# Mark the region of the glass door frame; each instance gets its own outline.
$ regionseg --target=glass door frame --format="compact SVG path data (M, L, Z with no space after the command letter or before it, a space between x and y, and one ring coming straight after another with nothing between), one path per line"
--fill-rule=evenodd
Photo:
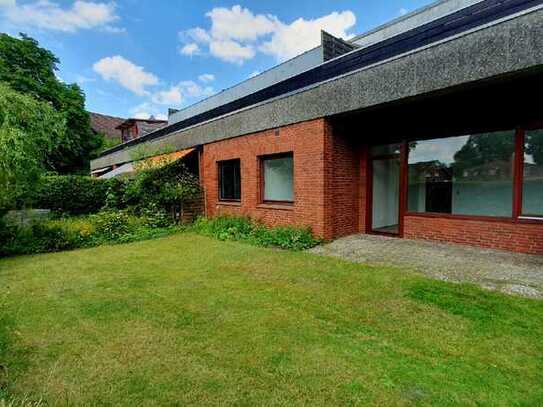
M370 150L372 146L368 146L365 153L366 157L366 213L366 234L381 235L403 238L404 234L404 218L407 207L407 163L408 145L406 141L393 144L400 144L400 154L391 154L371 156ZM399 191L398 214L398 233L394 233L379 231L374 231L373 226L373 162L377 160L385 160L387 159L399 159L400 168L399 169Z

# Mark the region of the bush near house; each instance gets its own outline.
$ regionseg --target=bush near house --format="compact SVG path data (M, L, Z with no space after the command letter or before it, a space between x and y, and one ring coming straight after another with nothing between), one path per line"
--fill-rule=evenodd
M206 218L198 218L191 228L195 232L222 240L244 241L257 246L266 247L276 247L291 250L303 250L316 246L322 241L314 236L310 228L301 228L292 226L269 228L255 220L248 217L224 216L221 216L210 219Z
M37 221L25 226L20 226L9 224L0 225L0 257L61 251L111 244L126 243L166 236L180 231L180 228L169 224L157 227L155 218L137 217L125 211L104 211L94 215L75 217L68 217L43 221Z
M98 246L106 244L118 244L157 238L188 230L220 240L242 241L259 247L273 247L296 251L307 249L315 246L322 241L315 238L309 228L285 227L269 228L258 222L246 217L223 216L211 219L199 218L192 226L182 227L172 224L167 216L159 211L150 210L147 214L136 216L127 211L103 211L93 215L74 217L66 217L50 220L40 220L24 226L9 224L0 225L0 257L63 251Z
M51 176L43 177L40 185L33 194L32 203L35 208L50 209L58 214L71 215L83 215L96 213L103 209L112 210L119 210L128 209L136 215L144 214L148 215L150 211L156 212L163 216L164 211L172 217L172 221L177 222L184 203L200 197L201 191L198 178L189 172L182 162L174 162L162 167L143 167L129 178L98 179L86 176Z
M37 208L50 209L60 214L75 215L85 215L99 212L106 203L107 194L110 187L110 181L84 176L69 175L67 176L49 176L43 177L39 187L36 191L33 200L33 206Z
M111 196L107 203L113 202L131 207L139 214L150 211L164 211L169 214L174 222L178 223L185 203L192 200L200 198L202 193L198 177L188 171L184 163L179 160L158 167L154 164L145 165L145 162L139 167L134 177L123 184L115 184L116 192L111 188Z
M124 243L167 235L187 229L178 226L183 205L202 196L197 177L188 172L182 163L175 162L160 168L142 168L131 178L121 178L105 180L82 176L45 176L33 197L34 206L55 211L55 220L36 220L27 225L0 224L0 256L8 256L61 251L107 244ZM189 229L201 234L214 237L220 240L236 240L263 247L275 247L290 250L303 250L319 244L320 240L314 237L310 228L286 227L269 228L255 220L245 217L222 216L213 219L199 218Z

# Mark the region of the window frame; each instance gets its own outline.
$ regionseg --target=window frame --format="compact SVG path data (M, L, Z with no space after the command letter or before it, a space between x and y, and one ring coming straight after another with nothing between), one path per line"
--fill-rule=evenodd
M295 193L294 161L294 155L292 151L288 151L290 152L277 153L258 156L259 166L259 194L260 198L259 200L261 204L281 205L286 206L293 206L296 200ZM264 162L267 160L279 159L284 158L289 158L289 156L292 160L292 184L293 200L265 200L265 181Z
M226 203L241 203L242 193L241 170L241 158L235 158L231 159L217 161L217 167L218 177L217 175L218 183L218 201ZM238 175L239 173L239 198L222 198L222 183L223 179L222 172L222 165L233 162L237 162L239 170Z
M400 204L403 212L401 218L406 216L415 217L442 218L465 220L471 220L492 221L516 223L534 223L541 224L543 221L543 216L526 215L522 214L523 202L523 178L525 158L525 133L529 130L537 130L543 128L543 122L532 126L520 126L514 129L515 154L513 164L513 180L512 211L511 216L495 216L439 213L437 212L413 212L408 210L408 166L409 152L407 146L409 142L418 141L417 139L410 139L402 143L404 147L401 158L403 162L404 173L402 179L403 200ZM512 129L500 129L504 132ZM442 137L444 138L455 137L455 136ZM501 131L495 129L494 131Z
M518 161L515 168L517 177L516 191L515 210L515 216L518 221L523 222L543 222L543 214L541 215L527 214L523 213L524 205L524 178L525 160L526 138L526 132L531 131L543 130L543 123L530 126L526 126L518 129L517 139L517 148L520 159Z

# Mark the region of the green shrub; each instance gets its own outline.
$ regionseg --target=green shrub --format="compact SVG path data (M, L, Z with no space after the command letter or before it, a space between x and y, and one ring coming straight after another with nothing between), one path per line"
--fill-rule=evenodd
M9 256L50 252L97 246L102 244L125 243L167 236L180 231L179 227L162 227L157 225L164 222L159 218L165 216L156 214L152 222L148 219L131 216L123 211L108 211L89 216L71 217L63 217L52 220L39 220L25 226L17 226L9 224L0 223L0 257ZM154 223L150 227L149 222Z
M105 207L110 210L117 209L125 209L128 205L126 191L128 186L131 181L129 178L121 177L117 177L109 180L108 184L108 188L106 194Z
M202 234L214 237L220 240L249 240L253 234L253 230L256 225L249 217L218 216L210 219L201 217L196 220L193 226L194 230L195 230Z
M74 248L76 243L73 235L58 225L50 224L47 222L39 222L34 224L30 228L29 243L32 248L31 252L34 253L55 252Z
M227 240L246 241L252 244L264 247L277 247L290 250L304 250L315 246L320 243L320 240L314 236L309 228L290 227L283 227L269 228L262 224L247 217L223 216L208 219L202 217L196 220L191 229L195 232L216 238L220 240Z
M135 212L139 214L150 207L156 207L168 214L175 222L180 221L175 217L180 214L184 203L200 196L201 192L198 178L189 171L181 161L177 161L160 168L155 168L151 167L138 170L133 178L126 185L124 192L123 202L127 205L135 208Z
M172 225L173 221L172 217L163 209L159 207L156 203L150 203L149 205L141 210L141 216L143 220L145 226L152 228L162 228L167 227Z
M13 243L16 237L17 233L17 227L14 225L8 224L3 217L0 217L0 257L3 257L9 255L9 248Z
M40 186L35 193L33 199L33 206L37 208L50 209L56 212L71 215L79 215L96 213L102 209L106 202L107 193L109 188L109 180L105 180L84 176L79 176L71 175L69 176L48 176L43 178Z
M10 237L0 244L0 255L5 256L24 254L33 254L59 251L72 249L79 246L78 236L76 234L64 229L60 225L52 223L48 221L39 221L26 226L19 227L12 225L10 227Z
M307 228L290 227L280 227L269 229L264 232L257 233L255 237L259 245L267 247L268 246L272 246L279 247L283 249L294 250L304 250L315 246L320 243L320 240L315 238L312 233L311 229Z
M92 216L91 218L99 237L107 241L114 241L119 239L123 236L128 234L134 231L136 227L129 215L121 211L106 211Z

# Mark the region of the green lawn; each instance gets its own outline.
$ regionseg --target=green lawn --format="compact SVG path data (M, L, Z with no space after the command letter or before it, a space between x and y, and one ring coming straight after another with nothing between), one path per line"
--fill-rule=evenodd
M7 367L8 374L0 373L0 394L18 399L26 397L52 405L170 405L174 404L299 405L524 405L543 405L543 302L495 294L472 287L432 281L400 269L367 267L301 253L283 252L215 240L187 233L167 238L124 245L0 260L0 364Z

